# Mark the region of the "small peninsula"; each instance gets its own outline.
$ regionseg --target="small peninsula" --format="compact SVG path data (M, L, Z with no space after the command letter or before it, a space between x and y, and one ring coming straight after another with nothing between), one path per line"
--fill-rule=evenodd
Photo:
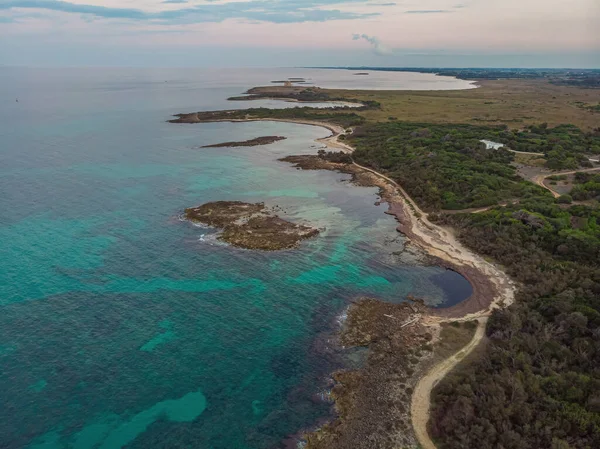
M295 248L301 241L319 235L319 230L306 226L292 223L277 216L262 203L247 203L239 201L218 201L210 202L200 206L186 209L185 216L188 220L208 225L223 230L218 239L240 248L256 250L272 251Z
M315 86L310 87L293 85L287 82L282 86L265 86L255 87L246 91L244 95L231 97L227 100L234 101L265 100L281 100L291 102L307 103L334 102L342 103L342 107L353 107L354 109L365 108L378 108L380 103L366 100L359 100L346 96L335 95L332 90L320 88Z
M205 145L200 148L211 148L234 147L250 147L271 144L286 139L286 137L280 136L264 136L242 141L238 141L226 142L217 144Z

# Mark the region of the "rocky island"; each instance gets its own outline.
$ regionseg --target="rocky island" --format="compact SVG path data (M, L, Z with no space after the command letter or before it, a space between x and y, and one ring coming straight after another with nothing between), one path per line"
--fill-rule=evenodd
M248 147L264 145L271 144L286 139L286 137L280 136L263 136L243 141L237 141L227 142L202 146L201 148L211 148L234 147Z
M247 249L273 251L294 248L303 240L313 237L320 233L317 229L289 222L277 216L262 203L248 203L237 201L218 201L204 204L200 206L186 209L185 216L188 220L208 225L223 230L218 239L234 246Z

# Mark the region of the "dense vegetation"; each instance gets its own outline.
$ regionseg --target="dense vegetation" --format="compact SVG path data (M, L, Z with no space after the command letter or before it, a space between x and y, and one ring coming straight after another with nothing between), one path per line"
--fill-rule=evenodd
M600 128L587 134L574 125L561 125L551 128L545 124L529 126L522 130L504 130L498 134L498 141L504 144L513 150L519 151L541 153L545 154L547 161L547 167L553 169L575 169L580 166L585 167L592 166L585 154L600 154Z
M493 205L501 201L544 194L541 189L521 179L510 164L514 154L503 149L496 150L488 149L479 139L495 139L506 130L502 127L487 127L467 125L429 125L394 122L370 124L357 128L351 137L351 143L356 149L353 155L356 162L386 173L398 182L426 209L460 209Z
M326 90L315 87L297 89L291 88L283 90L267 89L260 87L248 90L246 96L238 96L227 98L231 101L250 100L265 98L290 99L302 102L334 102L339 101L355 103L361 103L363 107L352 108L356 110L375 109L382 107L379 102L372 100L361 100L343 97L336 97Z
M240 110L203 111L197 113L177 114L175 119L169 121L172 123L197 123L232 120L263 119L285 119L319 121L332 123L348 128L362 124L365 120L362 116L350 111L357 108L344 107L323 109L306 107L298 108L275 109L265 108L251 108Z
M600 447L600 225L600 209L582 206L560 207L552 200L545 197L526 200L517 205L496 209L480 214L444 216L438 220L456 227L463 242L478 252L492 257L504 265L511 276L522 284L516 304L492 315L487 330L489 342L484 352L472 364L461 367L445 379L433 392L434 407L430 424L432 433L443 449L497 448L510 449L579 449Z
M577 172L574 177L574 182L575 184L570 194L573 199L579 201L592 200L596 200L600 201L600 174L597 172L593 173L589 172Z

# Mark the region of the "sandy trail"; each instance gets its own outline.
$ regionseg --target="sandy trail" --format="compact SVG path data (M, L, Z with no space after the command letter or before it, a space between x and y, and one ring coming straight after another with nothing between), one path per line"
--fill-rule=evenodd
M512 205L520 203L518 199L513 199L515 200L505 201L492 205L484 207L476 208L471 208L452 210L444 209L440 210L445 214L451 215L467 213L471 213L476 214L485 212L495 207L500 206L506 206L510 204Z
M550 187L545 184L545 181L548 177L553 176L569 175L574 174L580 172L588 172L593 171L600 170L600 167L596 167L592 168L584 169L545 174L538 175L533 178L533 182L543 188L551 192L554 197L557 198L561 196L561 194L557 192ZM592 161L592 159L589 160Z
M459 363L476 348L485 336L487 317L482 317L478 319L478 325L475 333L472 339L466 346L450 357L437 364L419 380L416 386L412 397L411 406L411 415L413 427L418 440L423 449L436 449L435 445L431 439L427 431L427 426L430 416L431 392L440 380L444 377Z
M495 294L493 298L487 298L488 303L487 307L474 313L469 313L463 316L472 319L482 316L487 316L494 308L508 306L514 302L515 286L511 279L495 265L487 261L464 246L455 236L451 230L434 224L429 221L425 212L421 210L400 185L390 178L370 168L354 163L353 164L382 178L397 189L400 194L393 198L393 202L402 205L403 216L402 220L406 233L413 242L431 255L449 263L453 267L460 269L462 267L479 272L485 276L495 287Z
M504 148L513 153L517 154L532 155L542 157L544 157L544 153L536 152L530 152L520 151L509 149L505 147Z

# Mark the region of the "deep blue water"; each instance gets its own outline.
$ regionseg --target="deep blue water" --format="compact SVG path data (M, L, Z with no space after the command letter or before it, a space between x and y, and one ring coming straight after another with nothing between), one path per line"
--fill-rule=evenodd
M352 299L364 295L400 302L409 294L425 297L432 304L452 304L469 296L470 286L462 277L442 269L402 263L402 239L383 206L375 206L376 189L349 186L346 175L315 171L300 171L276 160L286 155L316 152L314 140L329 132L315 127L278 123L176 125L165 123L172 113L219 108L245 107L249 104L224 101L254 85L296 74L295 70L218 72L197 70L63 69L0 69L0 447L47 449L179 448L254 449L277 447L283 438L327 415L330 405L313 401L312 396L325 388L327 373L341 362L326 343L327 334L335 331L335 321ZM295 250L271 253L240 250L216 242L214 230L200 228L177 219L184 208L215 200L262 201L285 208L285 218L324 228L324 233ZM264 147L199 149L203 145L264 135L285 135L289 139ZM294 107L284 102L260 102L271 107ZM335 71L327 71L327 82L335 84Z

